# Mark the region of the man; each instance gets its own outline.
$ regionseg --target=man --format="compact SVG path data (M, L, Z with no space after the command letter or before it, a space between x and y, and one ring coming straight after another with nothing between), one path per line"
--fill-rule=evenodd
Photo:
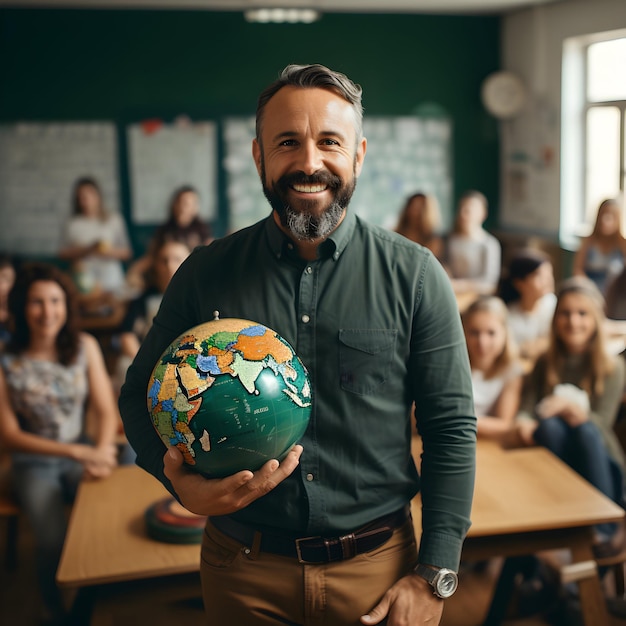
M475 465L475 429L468 359L455 299L444 270L428 251L393 233L366 224L347 209L367 150L362 131L361 89L345 76L319 65L291 66L259 97L253 155L272 214L259 223L194 251L173 278L152 328L130 370L120 399L126 432L138 455L138 463L159 478L189 510L210 516L203 541L201 574L208 624L267 625L271 624L334 625L386 623L390 626L440 623L444 601L433 592L446 596L454 589L462 542L468 527ZM248 318L274 329L292 345L308 369L312 383L313 410L306 434L281 463L274 459L254 473L246 470L224 479L209 480L183 466L180 453L172 447L166 454L145 410L146 385L153 366L170 341L194 325L212 319L216 309L222 317ZM408 505L421 486L423 505L423 529L418 558ZM421 479L410 456L412 401L424 447Z

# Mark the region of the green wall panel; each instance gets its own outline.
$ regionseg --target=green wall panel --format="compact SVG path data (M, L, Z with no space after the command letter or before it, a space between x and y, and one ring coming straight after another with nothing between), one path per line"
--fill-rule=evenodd
M499 143L496 123L484 110L480 101L480 83L491 72L499 69L500 18L493 16L447 16L392 14L327 14L318 22L309 25L247 24L240 13L197 11L0 9L0 123L22 120L113 120L122 130L127 123L154 116L169 119L184 113L195 119L216 119L228 115L253 115L258 94L286 64L319 62L344 72L363 86L366 115L406 115L427 102L443 108L453 122L453 164L455 197L468 188L478 188L488 196L491 206L488 226L497 224ZM128 218L129 185L126 176L125 143L120 142L122 203ZM220 173L220 216L214 226L217 234L223 229L228 211ZM141 249L149 232L131 226L135 247Z

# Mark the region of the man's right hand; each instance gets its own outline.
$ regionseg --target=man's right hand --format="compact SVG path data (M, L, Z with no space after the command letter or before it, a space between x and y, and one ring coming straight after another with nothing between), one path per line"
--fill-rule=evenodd
M179 450L171 446L163 456L165 476L169 479L181 502L188 510L199 515L219 516L229 514L241 509L273 489L297 468L303 448L299 445L295 445L281 463L274 459L267 462L256 472L245 470L224 478L208 479L183 464L183 457Z

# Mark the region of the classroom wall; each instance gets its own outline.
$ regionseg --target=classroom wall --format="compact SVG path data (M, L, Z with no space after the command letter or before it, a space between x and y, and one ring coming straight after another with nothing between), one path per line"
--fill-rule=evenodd
M565 3L548 4L505 16L502 21L502 67L517 73L524 81L530 93L522 114L501 124L502 147L500 168L501 172L500 226L516 230L538 230L558 241L561 206L564 200L561 184L561 151L563 138L561 134L561 104L563 44L566 38L626 28L626 2L622 0L572 0ZM523 176L527 196L522 202L518 196L520 176Z
M453 165L455 198L467 188L481 189L490 200L489 227L497 226L499 209L499 139L497 123L481 106L480 83L500 66L500 18L493 16L374 15L328 14L312 25L259 25L246 23L240 13L199 11L85 10L9 9L0 10L0 123L17 121L76 120L113 120L122 130L126 124L153 117L171 119L183 113L194 119L218 119L225 115L253 115L259 91L288 63L319 62L346 73L363 86L366 115L407 115L426 103L436 103L448 113L453 123ZM120 183L122 211L130 223L129 188L124 137L120 129ZM213 227L217 235L223 234L229 212L224 191L224 172L220 171L219 215ZM141 252L152 228L129 225L136 252ZM0 207L0 219L10 219L10 207ZM402 198L387 210L399 212Z

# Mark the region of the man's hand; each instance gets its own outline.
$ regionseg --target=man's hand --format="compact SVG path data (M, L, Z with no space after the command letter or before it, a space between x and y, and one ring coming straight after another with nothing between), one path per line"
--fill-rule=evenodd
M361 617L361 623L370 625L380 624L387 617L387 626L436 626L440 623L444 606L444 601L433 594L432 587L423 579L415 574L410 574L401 579L391 588L386 593L378 604L368 614Z
M267 462L256 472L245 470L224 478L208 479L191 469L183 465L183 455L174 447L170 447L164 456L164 473L170 481L182 503L189 511L201 515L217 516L229 514L241 509L273 489L297 468L303 446L295 445L281 463L274 459Z

